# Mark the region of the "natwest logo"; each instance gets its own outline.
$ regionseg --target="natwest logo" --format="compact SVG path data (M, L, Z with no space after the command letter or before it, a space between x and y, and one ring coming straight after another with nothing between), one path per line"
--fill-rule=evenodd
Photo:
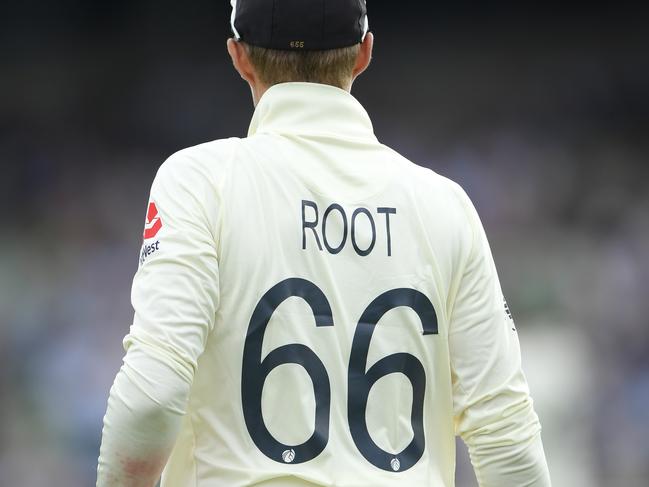
M145 226L144 230L143 235L144 240L150 239L156 236L159 231L162 227L162 221L158 214L158 210L156 205L154 202L150 202L148 208Z

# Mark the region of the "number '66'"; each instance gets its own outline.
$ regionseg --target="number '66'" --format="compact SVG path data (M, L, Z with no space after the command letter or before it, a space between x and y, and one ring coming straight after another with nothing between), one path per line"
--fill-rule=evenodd
M324 293L313 282L292 277L277 284L264 294L252 314L244 347L242 375L242 401L245 423L252 439L261 452L274 461L285 463L304 463L317 457L328 443L331 396L330 382L325 366L313 350L303 344L290 344L275 348L261 361L262 346L265 330L275 310L289 297L300 297L311 307L317 327L334 326L331 307ZM386 356L366 370L370 342L377 323L389 310L403 306L413 309L421 320L424 335L438 334L437 316L433 305L423 293L413 289L400 288L385 292L372 301L361 315L354 334L348 369L348 422L351 435L356 446L365 459L378 468L391 472L405 471L417 463L423 454L425 446L423 415L426 380L424 367L416 357L408 353L397 353ZM315 428L310 438L300 445L286 445L274 439L263 421L261 400L264 382L274 368L287 363L300 364L312 379L315 398ZM369 433L365 417L370 390L379 379L391 373L402 373L411 381L413 392L411 423L414 435L408 446L397 454L387 452L376 445Z

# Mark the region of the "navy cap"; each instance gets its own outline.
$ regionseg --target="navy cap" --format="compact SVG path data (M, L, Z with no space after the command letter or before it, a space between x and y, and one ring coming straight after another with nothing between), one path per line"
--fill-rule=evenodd
M362 42L369 29L366 4L366 0L231 0L232 9L231 27L236 39L258 47L281 50L323 50L347 47Z

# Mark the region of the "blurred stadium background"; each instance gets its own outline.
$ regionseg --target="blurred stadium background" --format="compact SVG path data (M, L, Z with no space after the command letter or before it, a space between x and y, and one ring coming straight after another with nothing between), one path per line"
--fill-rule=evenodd
M649 57L646 15L637 7L591 4L588 8L457 2L369 2L370 22L377 37L375 59L369 73L357 82L354 92L372 116L378 136L416 162L459 181L475 201L489 235L505 292L520 330L524 363L544 428L544 440L555 486L579 487L647 486L649 477ZM93 486L105 400L122 355L121 340L131 322L130 281L136 269L148 189L159 163L178 149L216 138L245 135L252 110L248 89L230 67L224 48L228 32L228 1L115 0L111 2L22 0L3 2L0 11L0 486ZM458 461L458 487L476 485L461 446Z

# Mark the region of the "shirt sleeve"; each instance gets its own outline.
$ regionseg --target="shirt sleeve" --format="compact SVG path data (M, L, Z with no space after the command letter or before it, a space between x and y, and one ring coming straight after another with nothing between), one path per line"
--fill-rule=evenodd
M217 189L200 165L182 152L173 156L162 165L152 185L139 268L134 278L131 297L135 312L133 324L123 343L126 350L135 343L140 343L172 367L188 381L192 381L198 358L204 349L208 336L212 329L219 300L219 281L216 231L219 206Z
M97 470L97 487L152 487L157 481L175 442L186 407L190 386L169 365L150 354L148 350L137 343L130 347L124 359L124 363L116 377L109 396L102 434L102 439Z
M205 347L208 335L213 327L219 296L216 226L219 204L216 189L198 163L183 155L175 155L162 165L153 183L148 208L139 268L134 278L132 289L132 303L135 310L134 322L124 341L125 354L124 363L111 389L104 423L98 468L97 485L101 487L116 486L146 486L154 484L173 446L182 417L185 413L190 389L198 359Z
M470 254L466 260L451 314L449 338L453 386L454 411L456 431L467 445L478 482L482 487L501 486L526 486L545 487L551 484L540 435L540 422L534 410L527 383L521 367L520 347L516 329L504 299L489 245L482 224L468 196L462 191L460 197L468 215L472 242Z

